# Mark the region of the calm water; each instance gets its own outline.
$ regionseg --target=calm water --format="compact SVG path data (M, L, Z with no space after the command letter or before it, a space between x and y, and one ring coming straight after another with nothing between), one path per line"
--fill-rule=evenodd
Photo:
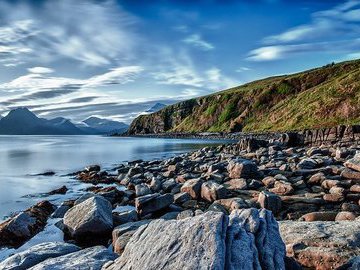
M126 138L91 136L0 136L0 220L15 212L22 210L45 198L56 203L64 199L63 195L46 196L43 194L61 186L65 184L70 190L66 196L76 197L86 186L68 177L61 176L81 169L85 166L91 164L99 164L104 168L109 168L125 161L140 159L148 160L165 157L201 148L208 145L220 144L225 142L212 140L168 139ZM34 176L45 171L56 171L56 176Z

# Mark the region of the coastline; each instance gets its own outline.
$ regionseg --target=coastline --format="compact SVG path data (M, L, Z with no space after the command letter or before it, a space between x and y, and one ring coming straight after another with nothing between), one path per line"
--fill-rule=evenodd
M167 221L191 219L209 212L215 212L227 216L236 210L255 209L269 209L280 224L283 241L288 244L296 240L288 238L303 225L310 226L308 222L347 222L342 228L349 225L359 227L359 208L356 204L360 197L358 191L357 168L346 165L349 160L353 159L359 146L355 143L349 148L296 146L291 148L286 141L268 141L251 138L243 142L205 148L192 152L180 154L170 158L147 161L135 160L103 172L99 166L89 166L75 175L80 182L92 185L78 199L64 202L51 214L46 214L47 224L42 219L40 227L34 229L35 234L31 235L30 239L44 229L52 231L57 230L57 240L68 239L80 246L106 243L111 237L113 250L120 256L127 250L126 245L139 227L150 220L163 220ZM101 234L96 234L100 241L95 243L69 232L70 224L65 213L90 200L97 205L98 197L110 203L111 209L113 237L109 236L108 232ZM354 250L350 249L346 254L337 255L339 265L349 259ZM130 233L118 233L114 234L114 230L136 223ZM292 258L298 263L307 264L300 256ZM56 217L62 224L51 222ZM0 225L0 236L4 227ZM77 211L77 218L83 214ZM335 170L336 165L341 167ZM95 232L86 232L91 235Z

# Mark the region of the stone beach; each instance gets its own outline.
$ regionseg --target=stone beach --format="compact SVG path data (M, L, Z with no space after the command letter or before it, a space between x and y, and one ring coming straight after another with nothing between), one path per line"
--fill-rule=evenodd
M244 137L237 143L205 148L166 159L146 161L138 160L119 165L113 170L103 171L99 165L92 165L75 174L79 181L92 184L77 200L65 201L58 208L47 201L42 202L0 224L0 247L18 248L43 229L49 216L60 219L57 225L64 232L64 242L45 242L9 257L0 263L0 269L207 269L360 269L360 145L355 141L339 141L331 143L310 144L296 141L292 135L287 134L274 138ZM66 192L66 187L54 191Z

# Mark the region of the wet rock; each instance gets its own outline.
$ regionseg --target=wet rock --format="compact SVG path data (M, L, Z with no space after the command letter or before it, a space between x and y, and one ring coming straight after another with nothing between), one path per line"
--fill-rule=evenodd
M174 196L172 194L168 194L160 195L159 193L155 193L155 194L146 195L141 197L136 198L135 203L136 210L140 216L144 216L151 213L158 211L167 207L171 204L172 204L174 200Z
M356 212L356 213L360 212L360 206L356 204L352 203L348 203L344 202L341 207L342 211Z
M53 218L63 218L66 212L74 205L74 201L64 201L54 212L51 216Z
M201 197L209 202L212 202L219 199L223 199L227 197L227 190L221 185L217 183L212 181L208 181L208 182L203 183L201 189Z
M287 247L287 256L292 257L304 267L318 270L335 269L347 263L350 259L358 254L360 246L360 239L359 235L360 227L360 222L356 221L349 222L347 221L336 222L322 221L315 222L293 221L283 221L279 222L281 235Z
M90 198L79 204L73 207L65 214L64 219L64 225L67 231L71 237L80 242L86 245L90 243L103 243L105 237L111 233L113 226L112 207L109 201L100 196L96 196Z
M260 207L267 209L271 211L276 215L281 211L282 204L281 199L278 195L268 192L264 191L260 193L258 198L258 202L260 205Z
M360 185L358 184L354 185L350 187L350 192L360 193Z
M258 169L255 163L252 162L247 160L243 160L238 162L234 161L229 162L227 169L230 178L236 178L234 179L243 178L257 178L259 175Z
M185 192L189 194L193 199L196 199L200 197L201 192L201 188L203 181L200 179L192 179L187 181L186 181L181 188L181 192Z
M85 171L90 172L99 172L101 169L99 165L91 165L86 167L85 166Z
M310 222L317 221L334 221L337 215L337 212L314 212L303 215L300 219L302 221Z
M66 194L66 193L68 190L66 186L62 186L61 188L56 189L49 192L48 195L62 194Z
M80 250L80 248L74 245L66 243L58 242L46 242L34 246L24 251L18 253L6 259L0 263L0 269L7 270L26 270L33 266L38 264L49 258L54 258L75 252Z
M62 256L48 259L38 264L31 268L31 270L52 270L75 269L84 269L101 270L103 265L109 261L115 260L117 256L113 253L108 251L105 247L99 246L88 248L75 252Z
M43 202L38 203L25 211L15 216L0 224L0 247L8 246L11 247L17 247L21 245L26 241L42 230L45 226L48 218L54 210L54 206L50 202L46 201L41 201Z

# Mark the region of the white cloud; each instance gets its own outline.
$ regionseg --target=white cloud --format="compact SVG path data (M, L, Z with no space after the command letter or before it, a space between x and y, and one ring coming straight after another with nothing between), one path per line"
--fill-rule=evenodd
M241 67L236 70L235 71L239 73L249 71L253 70L252 69L247 67Z
M54 71L54 70L50 68L42 67L31 67L33 68L28 68L28 71L31 73L46 74L55 72Z
M192 34L183 40L183 42L184 42L202 50L207 51L215 49L214 45L202 39L202 37L198 34Z
M120 8L114 0L102 2L81 0L77 1L64 0L60 1L46 1L40 9L29 2L22 3L0 2L0 16L3 22L0 28L0 39L2 44L0 48L0 55L7 58L7 63L21 60L36 60L44 62L50 62L65 58L71 59L91 66L114 65L117 61L131 58L135 47L137 38L131 29L135 19Z

